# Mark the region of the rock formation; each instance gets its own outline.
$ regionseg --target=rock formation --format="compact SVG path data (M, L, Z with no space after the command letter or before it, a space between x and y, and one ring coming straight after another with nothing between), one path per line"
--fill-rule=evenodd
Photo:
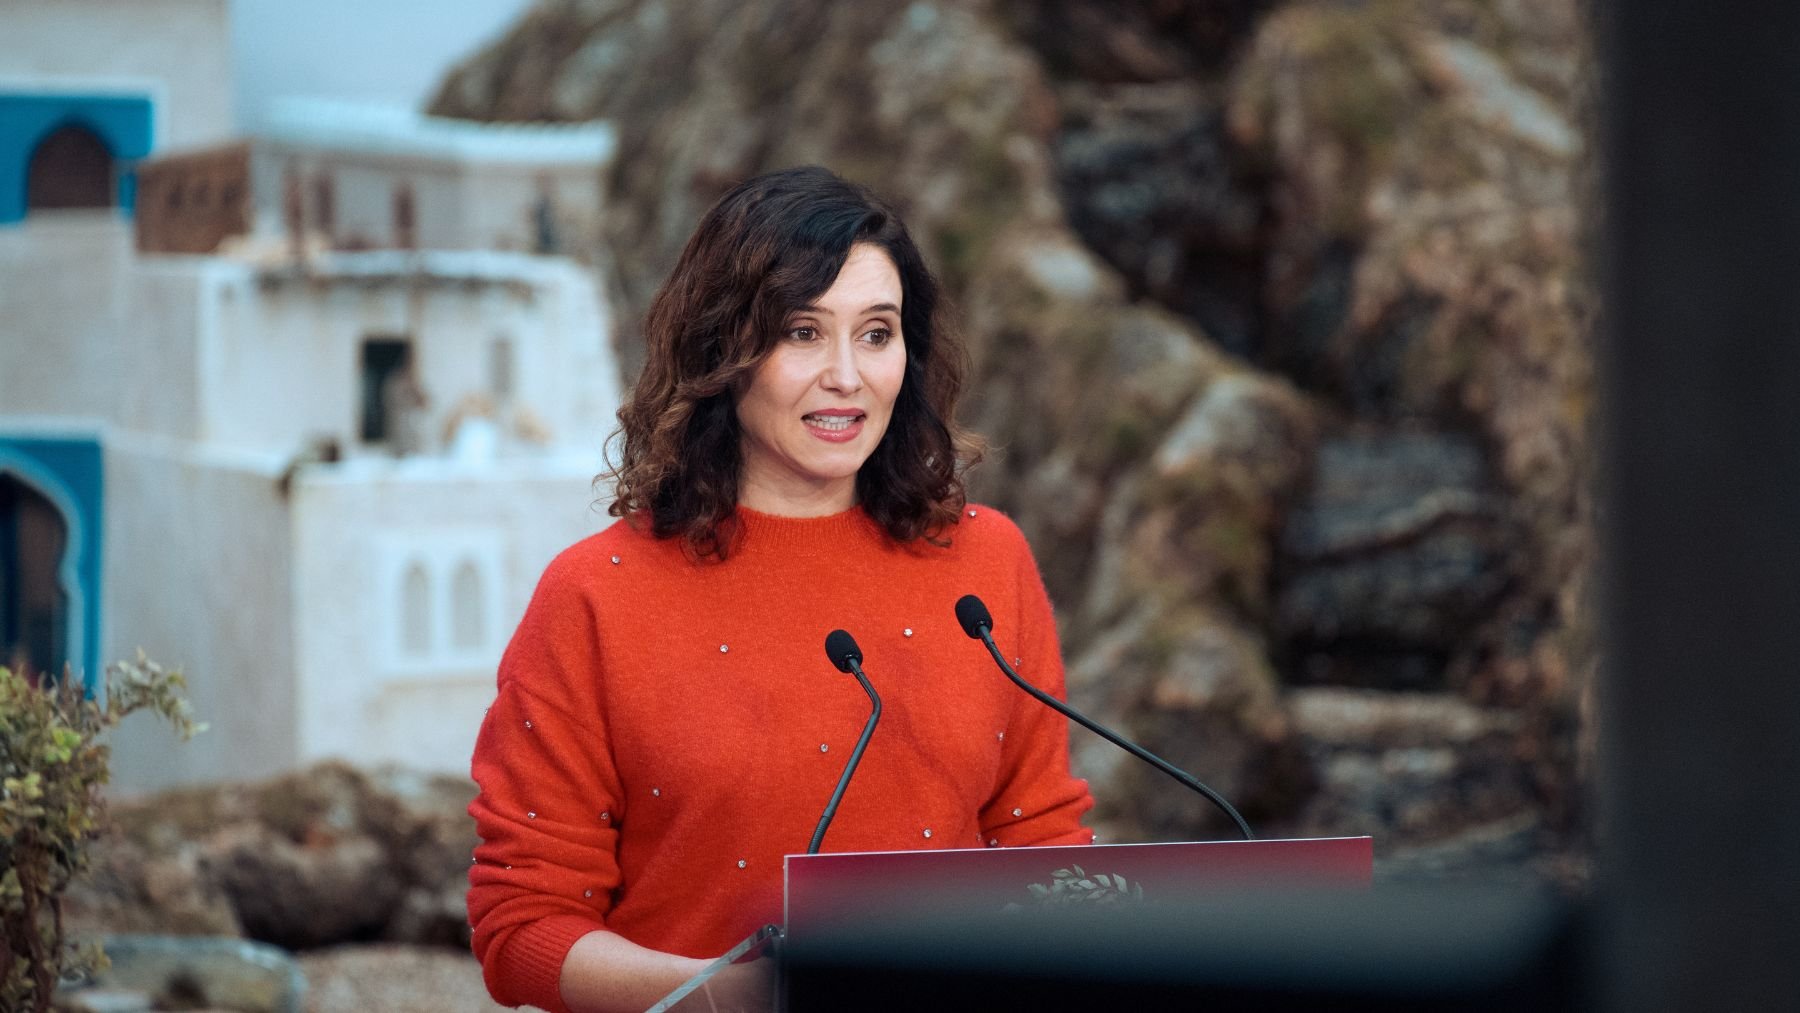
M93 872L73 886L65 903L71 925L85 931L242 936L294 949L379 940L467 947L468 933L464 893L476 834L466 810L476 791L466 777L419 777L398 771L364 772L332 762L260 784L223 784L175 790L142 800L111 805L109 832L97 841Z
M735 181L767 169L815 161L872 186L898 203L958 307L975 366L967 419L994 443L974 491L1015 517L1032 540L1059 613L1074 701L1235 798L1262 833L1370 832L1391 867L1437 872L1498 859L1541 866L1579 846L1581 788L1575 729L1592 665L1588 302L1582 243L1584 33L1577 0L1374 0L1358 4L1245 0L927 0L901 5L794 0L543 0L509 33L445 80L433 111L487 120L612 120L621 144L606 180L604 272L618 304L622 362L642 362L635 324L702 210ZM1227 824L1147 771L1078 736L1077 762L1101 798L1100 833L1111 840L1217 835Z

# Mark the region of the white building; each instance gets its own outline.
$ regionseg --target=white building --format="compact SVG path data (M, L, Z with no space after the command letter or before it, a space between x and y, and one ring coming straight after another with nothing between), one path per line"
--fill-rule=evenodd
M228 150L222 2L215 0L37 3L0 0L0 21L42 43L34 67L0 69L0 228L0 650L41 670L69 661L91 678L106 660L143 650L187 672L195 708L212 730L184 746L148 718L128 723L115 738L114 783L129 791L191 781L261 777L328 757L463 772L500 653L544 565L558 549L605 524L592 485L620 396L605 307L590 269L570 258L476 247L534 249L547 185L566 236L591 227L610 137L593 127L493 129L377 114L294 125ZM112 16L135 32L133 84L85 98L54 58L58 48L80 56ZM294 173L332 180L340 231L320 231L286 205ZM396 193L411 193L413 233L401 236L375 211L352 243L341 238ZM222 228L221 254L143 252L193 238L192 221ZM71 207L54 182L99 160L101 181ZM204 103L181 101L198 66L222 82ZM164 137L187 139L190 154L156 163Z
M492 125L430 117L399 106L286 99L273 105L251 146L250 170L258 231L273 233L283 230L282 195L297 192L304 206L308 230L326 234L334 248L492 249L567 255L590 261L599 245L599 167L611 159L613 138L606 126Z

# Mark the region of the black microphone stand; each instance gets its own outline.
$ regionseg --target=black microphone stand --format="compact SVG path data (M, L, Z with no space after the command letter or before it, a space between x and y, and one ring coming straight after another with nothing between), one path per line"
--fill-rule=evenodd
M1224 798L1192 776L1085 716L1073 708L1022 679L1006 660L993 639L988 622L976 622L973 628L1003 673L1014 683L1038 700L1156 768L1212 801L1234 821L1246 841L1255 839L1247 822Z
M852 639L842 631L834 631L827 641L827 650L836 665L856 678L872 702L872 710L859 739L831 796L807 848L807 854L816 854L851 779L873 734L882 711L881 700L861 669L860 653Z

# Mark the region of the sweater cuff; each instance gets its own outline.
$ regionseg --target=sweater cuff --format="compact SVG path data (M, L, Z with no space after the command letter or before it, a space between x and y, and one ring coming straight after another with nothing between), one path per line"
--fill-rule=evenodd
M560 979L563 965L573 944L588 933L605 929L600 922L577 915L554 915L520 926L506 942L504 962L513 987L512 992L525 1003L553 1013L569 1013L560 994Z

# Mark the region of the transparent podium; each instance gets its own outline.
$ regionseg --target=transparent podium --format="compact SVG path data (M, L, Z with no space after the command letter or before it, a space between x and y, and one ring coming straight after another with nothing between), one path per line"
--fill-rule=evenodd
M1372 880L1372 840L1367 837L1344 838L790 855L785 860L784 924L764 926L653 1007L651 1013L793 1013L809 1010L906 1008L973 1009L980 982L1012 975L1037 984L1078 971L1083 952L1105 953L1114 972L1136 959L1177 960L1179 952L1157 956L1158 945L1178 942L1196 914L1218 913L1254 894L1260 907L1276 894L1314 904L1336 893L1367 892ZM903 1003L896 989L914 989Z
M733 1013L764 1013L782 1008L777 948L783 933L775 925L766 925L715 960L702 971L650 1008L649 1013ZM725 982L731 976L741 976L738 981Z

